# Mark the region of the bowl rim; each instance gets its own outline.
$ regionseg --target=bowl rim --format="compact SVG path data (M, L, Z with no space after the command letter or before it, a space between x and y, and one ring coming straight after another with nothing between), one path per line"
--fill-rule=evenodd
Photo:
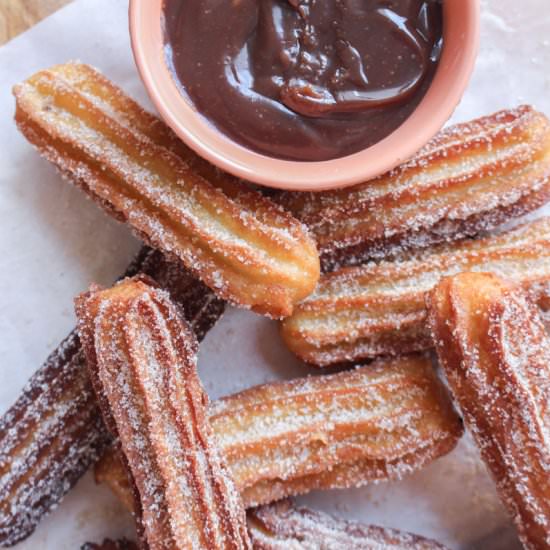
M462 97L474 67L479 45L480 0L443 0L443 30L444 44L440 61L434 78L425 96L409 117L387 137L375 144L354 154L327 161L293 161L274 158L254 152L233 141L202 116L180 90L172 76L166 61L162 24L163 14L162 10L163 0L129 0L129 22L132 50L139 74L154 105L164 120L185 143L199 155L220 168L238 177L273 188L306 191L318 191L345 187L366 181L384 173L411 157L437 133L451 116Z

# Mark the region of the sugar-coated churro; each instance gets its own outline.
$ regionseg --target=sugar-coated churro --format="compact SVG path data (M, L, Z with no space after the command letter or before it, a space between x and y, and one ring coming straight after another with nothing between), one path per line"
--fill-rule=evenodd
M233 178L223 176L178 142L163 123L145 111L94 69L82 64L69 63L41 71L14 87L16 102L16 123L28 140L69 179L84 190L105 210L126 223L149 244L179 260L222 298L277 318L290 314L295 303L309 294L314 288L319 276L319 259L315 244L302 224L279 206Z
M502 275L529 290L542 307L547 307L550 287L550 218L543 218L510 231L477 240L461 242L439 247L398 260L343 269L322 276L316 291L296 308L295 313L282 322L282 335L287 346L299 357L309 363L320 366L355 361L380 355L394 355L431 348L432 344L425 322L426 317L425 296L439 281L440 277L464 271L491 271Z
M175 548L236 550L251 548L247 532L243 505L218 451L206 414L208 399L199 380L196 369L197 342L189 326L183 321L167 292L150 286L140 278L124 280L108 290L94 288L76 299L79 332L93 385L106 423L113 435L118 437L130 478L135 489L137 518L140 534L151 550Z
M429 323L438 354L453 393L480 449L482 457L496 482L500 494L514 520L525 548L533 550L550 547L550 389L550 341L537 309L520 289L514 288L493 274L481 273L464 273L443 280L429 297Z
M110 439L104 427L89 380L78 336L73 331L58 347L28 382L17 401L0 420L0 546L11 546L30 535L42 518L56 505L107 447Z
M367 259L386 257L408 248L418 248L471 236L536 209L550 199L550 124L546 116L526 105L445 129L422 149L414 158L388 173L358 186L324 193L285 193L278 200L309 226L317 240L324 271L362 263Z
M232 473L232 477L247 507L270 502L319 488L356 487L375 480L396 479L416 470L452 450L462 433L461 423L453 409L444 388L435 375L430 359L421 355L380 361L368 366L336 374L261 385L213 402L209 410L209 418L220 448ZM128 481L112 450L96 467L96 480L109 484L120 499L128 506L131 502Z

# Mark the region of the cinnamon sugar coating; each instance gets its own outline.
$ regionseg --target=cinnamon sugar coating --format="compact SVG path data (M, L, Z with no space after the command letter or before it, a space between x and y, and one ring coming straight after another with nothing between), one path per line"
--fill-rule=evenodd
M323 193L284 193L278 200L309 227L315 236L321 256L324 271L362 263L368 259L383 258L406 249L419 248L472 236L538 208L550 199L550 123L545 115L528 106L522 106L447 128L441 132L410 160L386 174L357 186Z
M13 545L31 534L40 521L63 497L105 450L111 439L101 417L85 364L85 360L77 334L74 330L57 348L28 382L17 401L0 420L0 545L6 546ZM225 303L219 299L204 285L182 268L181 264L168 261L160 253L144 247L125 273L129 276L139 272L150 276L162 287L167 289L192 327L198 339L202 338L223 312Z
M127 223L145 242L180 261L220 297L233 303L275 317L286 316L292 312L294 304L313 291L319 276L319 259L315 244L302 224L279 206L236 179L220 173L180 143L160 120L149 114L91 67L74 62L41 71L15 87L17 125L26 138L71 181L81 188L96 202L116 218Z
M75 299L79 332L93 385L106 423L113 435L118 437L130 478L135 489L137 517L141 535L151 550L168 548L211 549L251 549L246 528L244 508L219 454L206 414L208 399L199 380L196 369L197 342L189 326L185 324L166 292L150 286L142 279L124 279L111 289L102 290L95 288Z
M394 355L431 348L432 342L426 324L425 296L438 282L441 277L464 271L491 271L506 277L531 292L533 299L547 309L550 278L550 218L544 218L509 231L476 240L470 240L444 245L395 260L342 269L322 276L316 291L298 305L293 315L283 321L281 331L286 345L302 360L320 367L383 355Z
M446 550L443 546L435 541L416 535L402 531L333 518L327 514L301 507L295 507L287 500L249 510L247 514L249 533L255 550L316 550L335 549L360 550Z
M538 310L521 290L512 287L491 273L465 273L444 279L429 297L429 323L440 361L445 371L451 389L464 415L465 421L480 449L482 457L496 482L501 497L514 520L525 549L550 548L550 342Z
M452 450L462 433L462 425L451 404L445 389L434 373L430 359L422 355L377 361L371 365L340 373L266 384L214 401L210 406L208 414L220 450L224 456L236 485L247 507L270 502L316 489L356 487L366 483L390 479L399 479ZM120 499L127 505L131 502L128 482L112 451L96 465L96 480L109 484Z
M0 546L12 546L32 533L44 515L52 510L109 445L110 438L104 427L94 394L87 374L85 361L77 334L74 330L48 358L42 367L29 380L15 404L0 418Z

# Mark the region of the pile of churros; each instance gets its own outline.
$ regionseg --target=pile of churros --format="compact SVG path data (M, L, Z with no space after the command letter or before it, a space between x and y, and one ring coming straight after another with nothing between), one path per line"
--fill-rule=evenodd
M96 70L76 62L42 70L14 88L17 127L38 151L112 216L128 225L145 244L120 281L110 288L91 287L74 300L78 324L30 380L16 402L0 420L0 546L11 546L27 537L91 466L98 482L107 484L135 518L137 543L125 540L83 544L87 550L162 549L444 549L438 542L398 530L341 520L295 505L290 498L315 489L348 488L386 480L398 480L452 451L463 433L463 416L527 549L550 548L550 347L544 317L550 306L550 218L501 227L550 201L550 121L527 105L444 130L410 161L379 178L339 192L262 194L247 183L220 172L185 147L159 119L145 111ZM210 402L196 370L199 342L222 315L227 303L259 312L280 321L282 340L300 359L319 368L319 375L265 384Z

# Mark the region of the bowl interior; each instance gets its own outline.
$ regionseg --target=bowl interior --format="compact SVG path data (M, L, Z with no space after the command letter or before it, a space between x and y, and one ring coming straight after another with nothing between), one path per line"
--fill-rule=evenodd
M276 159L253 152L229 139L210 124L179 91L165 60L162 20L162 0L130 0L130 31L135 60L141 77L154 104L163 118L186 144L212 163L237 176L270 187L308 191L316 191L349 186L379 175L414 155L448 120L461 98L474 66L479 40L479 0L443 0L443 29L444 45L439 66L431 86L420 104L406 121L389 136L369 148L349 156L323 162L301 162Z

